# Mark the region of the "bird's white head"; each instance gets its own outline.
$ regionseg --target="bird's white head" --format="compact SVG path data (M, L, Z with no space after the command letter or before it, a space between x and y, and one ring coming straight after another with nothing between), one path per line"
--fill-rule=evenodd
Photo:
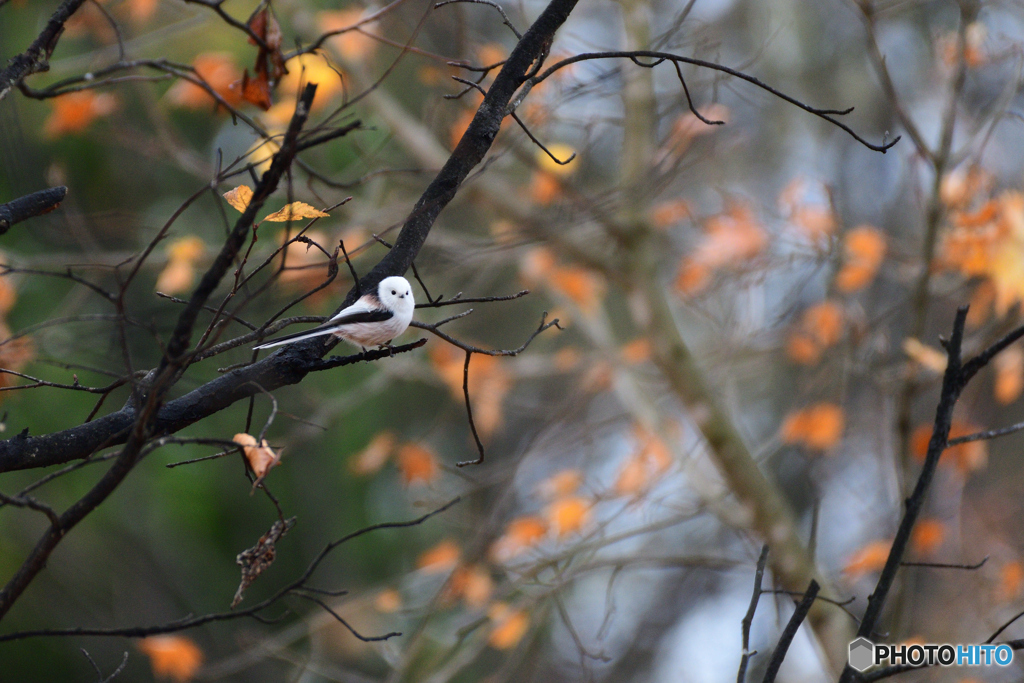
M394 312L397 317L411 319L415 304L410 283L402 276L392 276L384 279L378 284L378 298L385 307Z

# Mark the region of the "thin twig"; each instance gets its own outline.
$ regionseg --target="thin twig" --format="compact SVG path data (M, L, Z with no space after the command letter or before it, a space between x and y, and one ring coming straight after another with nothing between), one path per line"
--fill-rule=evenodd
M746 672L749 660L757 651L749 651L749 638L752 623L762 591L762 582L770 547L764 543L756 567L753 592L747 611L741 622L742 640L742 653L737 678L737 683L745 683Z

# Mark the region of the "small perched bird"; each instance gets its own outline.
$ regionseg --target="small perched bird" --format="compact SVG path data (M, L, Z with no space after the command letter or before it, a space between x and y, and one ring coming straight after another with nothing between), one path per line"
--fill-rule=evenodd
M392 276L384 279L379 283L376 293L365 294L325 323L312 329L285 336L265 344L257 345L254 349L263 349L296 342L318 336L331 334L359 346L365 350L374 346L385 345L405 331L412 320L415 304L410 284L403 276Z

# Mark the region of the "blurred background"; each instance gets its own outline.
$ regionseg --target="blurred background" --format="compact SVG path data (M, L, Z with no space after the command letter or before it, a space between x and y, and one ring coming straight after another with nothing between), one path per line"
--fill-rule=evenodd
M317 570L312 585L348 595L319 597L364 637L403 632L383 642L363 643L318 605L291 595L263 614L277 623L231 619L162 638L43 637L0 644L3 681L99 681L83 648L107 676L129 655L117 681L724 681L736 679L756 563L765 534L774 534L765 587L750 633L749 679L760 679L806 569L825 580L822 594L846 605L823 607L798 634L778 680L832 680L885 558L929 438L945 356L939 344L960 304L971 303L966 350L976 351L1019 323L1024 287L1024 104L1020 99L1024 10L1014 2L626 0L580 3L556 37L547 64L581 53L645 48L713 62L745 73L810 107L853 112L832 116L873 146L901 140L883 155L823 118L730 74L686 64L644 68L621 58L571 63L532 88L517 112L550 156L508 117L493 147L437 221L416 263L430 296L530 294L514 300L417 311L423 323L474 308L445 331L488 349L516 349L546 320L560 320L516 357L473 356L468 387L486 462L457 469L477 455L463 399L464 352L427 333L423 349L380 361L335 369L274 392L278 409L266 437L282 458L264 481L295 525L277 545L277 561L245 592L244 608L298 577L327 543L372 524L414 519L461 495L461 503L416 527L370 532L336 549ZM0 102L0 201L60 183L70 190L59 210L16 227L2 237L2 366L47 381L102 386L129 370L154 367L182 306L169 297L187 298L239 214L218 195L253 180L246 174L203 194L179 216L127 292L127 359L112 306L65 271L114 290L126 259L141 252L185 201L233 160L264 161L276 148L253 131L283 132L302 82L318 82L313 123L361 121L360 130L306 153L264 214L295 198L330 212L305 234L330 252L342 239L361 275L381 258L412 207L467 127L482 96L452 79L481 77L451 62L487 67L503 61L517 41L493 6L407 0L293 60L263 106L238 81L253 74L256 47L203 3L105 0L87 4L69 21L47 72ZM71 533L4 621L2 630L150 625L228 609L240 579L235 557L267 532L279 512L252 484L237 454L167 469L222 447L168 444L147 457L113 496ZM949 448L914 534L908 561L985 565L974 569L903 568L880 630L889 642L981 643L1024 604L1019 436ZM1024 353L1015 346L970 384L958 406L953 436L1020 422ZM94 394L42 387L0 392L3 432L43 434L81 424L95 408ZM286 54L386 7L277 0L272 4ZM327 277L327 256L293 243L288 265L236 314L257 325ZM0 576L13 575L46 526L42 514L8 506L0 510ZM0 51L7 60L34 40L55 4L0 1ZM273 409L270 398L237 403L179 435L229 440L239 432L259 433ZM90 489L104 467L92 465L53 480L32 493L61 511ZM174 391L179 396L251 357L248 345L193 365ZM289 311L289 315L329 315L353 284L344 264L336 280ZM1020 667L906 673L905 680L1017 680ZM249 262L268 259L299 224L262 223ZM545 3L502 3L511 25L524 32ZM45 88L87 74L114 81L52 98ZM14 495L47 472L4 473L0 490ZM179 76L190 65L234 113ZM231 0L216 6L245 23L257 4ZM165 60L163 68L103 69L130 60ZM97 409L101 415L124 405L123 387ZM33 382L7 373L4 388Z

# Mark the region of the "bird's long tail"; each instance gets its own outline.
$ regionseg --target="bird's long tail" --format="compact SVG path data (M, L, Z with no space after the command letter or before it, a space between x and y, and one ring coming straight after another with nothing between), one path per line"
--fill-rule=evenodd
M337 325L332 324L330 325L325 325L302 332L296 333L279 338L271 342L260 345L254 347L254 349L263 349L287 344L296 342L314 337L330 334L337 329Z

